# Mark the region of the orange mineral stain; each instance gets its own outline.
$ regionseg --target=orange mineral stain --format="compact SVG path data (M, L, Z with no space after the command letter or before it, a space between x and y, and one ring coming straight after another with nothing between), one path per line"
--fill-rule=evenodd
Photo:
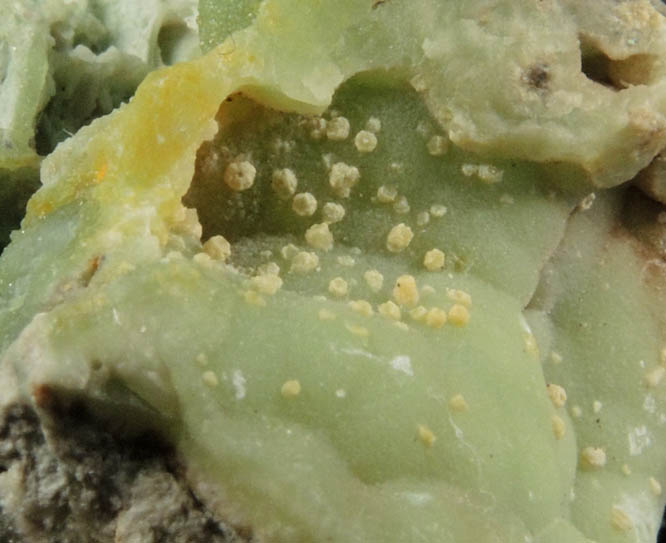
M108 169L108 165L109 164L105 163L97 170L95 177L96 182L98 183L104 180L106 176Z

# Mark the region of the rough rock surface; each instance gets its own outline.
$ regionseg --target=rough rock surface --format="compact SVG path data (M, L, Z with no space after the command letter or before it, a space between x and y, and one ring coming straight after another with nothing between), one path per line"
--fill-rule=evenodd
M81 406L73 406L57 417L40 418L34 409L24 404L14 404L3 413L0 426L0 541L11 543L25 542L46 543L156 543L160 542L207 543L238 543L242 541L231 529L215 520L194 497L178 473L171 451L153 436L143 435L130 441L120 440L91 422Z

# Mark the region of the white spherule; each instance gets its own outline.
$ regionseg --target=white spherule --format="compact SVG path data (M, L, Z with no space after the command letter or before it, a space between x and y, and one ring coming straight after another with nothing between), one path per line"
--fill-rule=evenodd
M364 130L360 130L356 135L354 141L356 149L361 153L369 153L375 150L377 143L377 139L376 135L372 132Z
M224 180L228 187L235 191L243 191L252 187L256 176L256 169L253 164L247 161L234 161L227 166L224 173Z

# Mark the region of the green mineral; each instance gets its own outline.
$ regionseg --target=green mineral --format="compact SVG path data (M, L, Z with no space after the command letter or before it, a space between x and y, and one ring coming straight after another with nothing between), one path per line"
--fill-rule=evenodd
M666 21L657 2L633 0L597 2L509 0L456 2L376 0L226 2L202 0L197 10L202 53L192 60L148 73L131 100L62 141L40 164L41 187L29 201L27 214L0 259L0 398L5 406L29 402L48 417L45 394L84 402L100 421L130 435L148 427L173 444L193 493L210 510L243 533L266 542L409 542L655 543L664 505L666 434L666 209L658 198L661 152L666 146ZM127 22L124 44L143 30L126 5L106 4L107 21ZM99 92L111 92L112 82L100 78Z

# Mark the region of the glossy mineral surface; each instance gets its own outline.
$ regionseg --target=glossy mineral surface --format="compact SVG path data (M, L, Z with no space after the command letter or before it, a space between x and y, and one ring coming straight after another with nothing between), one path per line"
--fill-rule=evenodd
M33 397L44 383L67 394L84 395L102 417L157 427L177 446L197 495L232 524L249 529L262 541L585 542L655 542L664 503L666 423L664 289L664 208L623 183L648 164L665 145L664 19L648 1L601 2L583 10L577 2L321 2L306 8L295 0L227 3L201 2L200 24L205 57L150 74L129 104L83 129L43 162L41 190L30 200L28 216L0 261L0 340L3 398Z

